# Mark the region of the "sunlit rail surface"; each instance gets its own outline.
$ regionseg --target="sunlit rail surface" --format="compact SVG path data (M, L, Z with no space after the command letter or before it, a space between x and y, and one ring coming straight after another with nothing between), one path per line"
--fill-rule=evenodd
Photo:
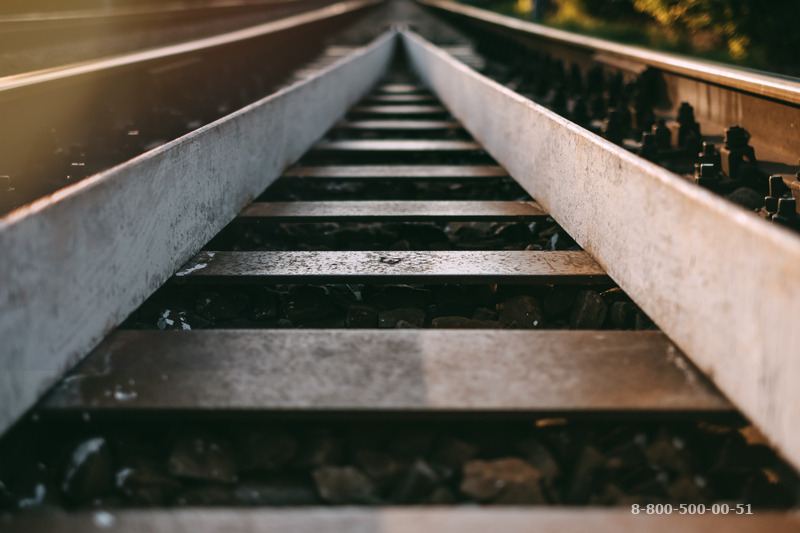
M232 0L220 2L149 2L120 4L98 2L82 6L74 5L67 11L63 2L48 6L43 4L38 11L32 12L30 5L24 12L16 12L3 5L9 12L0 12L0 44L3 50L0 65L0 75L10 75L149 48L196 39L242 28L324 6L333 2L322 0Z
M0 80L2 114L0 254L0 369L0 531L146 530L511 530L550 529L787 531L796 529L800 453L794 385L800 366L791 349L800 339L792 320L800 313L794 139L797 81L582 38L441 0L388 2L283 2L85 3L69 13L41 3L35 16L8 4L0 23L0 38L23 35L14 60L30 66ZM62 60L54 48L38 47L42 30L71 43L79 33L91 55ZM122 26L111 53L102 35Z

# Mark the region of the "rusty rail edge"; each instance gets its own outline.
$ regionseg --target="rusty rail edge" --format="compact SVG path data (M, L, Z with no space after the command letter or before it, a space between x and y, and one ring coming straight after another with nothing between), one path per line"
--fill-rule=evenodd
M161 147L18 210L0 221L0 310L0 431L4 430L34 402L54 380L92 348L203 245L323 135L386 72L397 40L395 32L389 32L368 46L358 49L315 76L289 87Z
M585 508L529 508L513 507L495 508L458 506L454 508L438 507L395 508L371 509L365 508L227 509L126 510L112 513L108 511L34 514L0 517L0 531L5 526L18 533L45 531L71 533L106 529L121 533L147 531L155 533L236 531L282 533L352 533L416 533L421 531L443 533L482 533L488 531L502 531L506 533L520 533L534 531L584 532L588 529L595 533L630 532L663 533L675 531L698 533L717 530L732 533L756 533L766 531L777 533L796 531L800 522L797 512L758 511L754 516L713 515L709 512L703 515L633 515L629 509Z
M403 31L402 41L417 73L473 135L617 282L688 356L767 434L779 450L796 466L800 465L800 398L800 358L796 357L800 339L800 330L795 323L800 313L800 236L770 224L715 195L603 139L481 75L413 33Z

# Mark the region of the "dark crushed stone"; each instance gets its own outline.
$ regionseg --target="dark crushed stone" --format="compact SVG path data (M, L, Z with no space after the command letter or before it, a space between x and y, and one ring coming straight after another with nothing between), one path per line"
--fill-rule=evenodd
M155 326L161 330L190 330L194 328L202 328L209 324L209 321L190 312L182 310L178 311L171 309L165 308L158 313L158 317L155 322Z
M550 218L537 222L505 224L482 222L423 223L419 222L393 223L363 223L351 222L329 223L278 223L265 220L235 220L206 245L205 249L219 251L249 251L304 250L309 251L346 250L523 250L527 249L550 250L581 250L572 240L568 240L563 230ZM554 246L554 235L559 244Z
M284 311L287 319L293 322L301 322L323 319L335 313L336 310L333 304L327 296L324 288L311 286L295 286L290 290L285 302L285 307Z
M112 485L112 460L108 444L104 437L93 437L79 443L74 449L66 466L60 487L67 502L80 502L103 496L109 491Z
M236 486L234 490L235 504L250 506L286 506L315 505L321 503L317 493L302 476L294 475L282 475L259 481L245 482Z
M494 320L487 320L471 319L459 316L450 316L446 317L439 317L432 320L431 327L436 328L474 328L497 329L501 329L505 326L501 322Z
M355 452L354 459L355 464L380 486L385 487L396 481L403 473L407 468L407 462L400 459L389 453L367 449L363 449Z
M534 437L527 437L516 441L514 444L515 449L522 455L522 457L532 464L536 465L543 478L549 479L553 479L561 475L561 470L555 458L550 450L537 439Z
M544 315L538 301L533 297L526 295L509 298L496 306L499 314L498 320L505 326L511 328L531 329L544 327Z
M605 319L608 307L605 302L596 291L587 290L579 292L576 296L575 303L570 316L570 327L574 329L599 329L603 323Z
M205 420L202 433L176 418L146 421L131 419L79 422L62 419L28 421L0 443L0 452L17 458L0 466L0 501L6 511L61 508L168 506L265 506L339 504L454 504L474 502L486 504L629 505L633 503L751 503L756 508L796 506L799 483L796 473L776 456L745 422L628 422L522 418L499 422L482 419L415 422L392 420L274 422L249 416L237 421ZM94 441L88 456L79 450ZM42 438L56 433L64 438Z
M207 485L189 487L178 492L175 498L175 504L179 506L183 506L204 507L214 505L219 505L230 506L238 503L235 489L229 485Z
M405 239L401 239L390 245L387 249L391 251L411 251L412 247L411 243Z
M401 308L392 310L380 312L378 315L378 327L383 328L391 328L398 327L399 323L402 322L413 327L423 327L425 319L425 312L420 309L412 308Z
M401 433L394 433L387 443L387 448L389 452L402 458L411 459L418 457L427 456L432 447L437 436L435 429L422 426L411 426Z
M326 502L336 504L364 504L377 503L376 489L372 481L363 473L352 466L342 467L329 466L320 468L314 471L313 476L320 497Z
M162 506L168 503L171 495L181 490L181 482L169 475L166 470L166 465L162 465L150 458L139 456L134 456L122 462L122 466L115 472L115 481L117 490L121 492L126 499L137 504L149 506Z
M246 308L250 300L247 296L237 291L232 291L207 292L202 293L197 297L196 310L197 314L211 321L235 318Z
M346 327L359 328L373 328L378 326L378 318L379 312L377 307L369 304L353 304L348 308L345 323Z
M422 501L429 496L436 487L440 481L440 476L423 459L417 459L405 472L401 479L396 483L395 487L390 496L390 501L395 504L412 504Z
M281 294L266 288L259 287L255 290L251 300L251 303L247 317L259 321L276 319L279 315L279 307L281 300Z
M477 307L472 316L472 320L493 321L497 319L497 314L494 310L483 307Z
M11 508L15 505L14 498L11 492L8 488L4 483L0 482L0 508L5 509Z
M622 302L630 302L632 301L622 289L618 287L615 287L604 291L599 294L605 301L609 303Z
M239 467L243 470L255 470L270 471L279 469L288 463L295 455L297 448L297 440L285 430L279 428L271 431L253 431L244 433L239 440L238 445Z
M416 181L412 180L387 180L383 179L350 181L344 180L321 180L297 178L278 179L257 201L303 201L326 200L358 200L367 198L374 200L512 200L528 201L531 197L511 178L499 178L495 180L481 180L481 183L461 183L457 180Z
M174 476L207 481L213 481L223 483L235 483L237 479L237 467L235 463L228 443L215 437L199 433L188 433L174 442L167 466L169 473Z
M450 505L456 503L458 499L455 493L450 489L446 487L437 487L422 503L433 505Z
M534 466L519 458L505 458L492 461L475 460L467 462L463 468L463 477L460 487L461 492L471 499L486 503L513 504L539 504L546 503L540 484L541 473Z
M683 477L670 484L667 488L667 493L669 498L676 501L709 501L709 496L704 487L698 485L697 481L688 477Z
M546 293L543 300L543 309L548 316L554 318L562 318L568 315L569 311L572 307L577 289L572 286L553 286Z
M434 302L442 312L446 312L455 314L463 312L468 309L471 310L474 306L472 299L463 286L453 285L445 285L434 292Z
M433 303L433 297L430 289L420 288L404 285L390 285L385 287L365 286L362 295L365 301L370 301L375 303L380 309L385 310L401 308L414 308L425 309L429 305Z
M487 328L612 329L657 329L647 316L619 289L604 290L562 285L494 285L490 284L460 285L390 285L330 284L321 286L301 285L239 285L234 292L224 286L167 284L150 298L123 323L122 329L281 328L306 327L368 328L385 327ZM193 312L198 299L205 301L211 296L225 293L247 295L247 305L238 307L238 314L226 313L218 320L210 320ZM234 297L239 304L245 300Z
M57 484L59 479L65 480L65 474L54 472L55 467L40 461L32 461L19 464L7 475L4 480L0 480L4 487L2 501L5 505L4 510L22 510L51 507L62 503L68 505L70 501L63 498L62 492Z
M621 329L634 329L636 325L636 318L638 311L638 307L631 302L614 302L609 309L609 316L614 327Z
M657 327L648 316L643 313L640 311L636 313L635 322L635 330L653 330L658 329Z
M434 243L440 243L449 242L449 238L444 230L431 223L406 223L398 225L396 234L400 239L408 241L411 244L412 248L416 248Z
M588 445L582 449L580 453L576 458L568 490L566 494L566 501L563 503L583 505L587 503L593 492L598 490L605 463L605 458L594 446Z
M764 194L747 187L741 187L726 195L727 199L747 209L756 210L764 206Z
M494 236L502 240L510 242L523 242L527 243L534 239L534 234L531 230L531 225L535 228L538 224L536 222L530 223L519 222L517 223L513 223L500 225L495 229Z
M580 249L572 238L559 226L555 223L551 217L547 217L548 224L546 228L539 232L538 237L545 240L549 244L542 249L549 250L571 250Z
M465 440L449 437L438 439L438 445L433 454L433 461L438 464L442 465L451 469L459 469L468 461L474 458L480 451L479 447Z
M325 429L313 429L303 433L299 441L297 452L290 466L293 468L305 469L338 464L342 461L344 454L344 444L343 439L333 434L329 431Z

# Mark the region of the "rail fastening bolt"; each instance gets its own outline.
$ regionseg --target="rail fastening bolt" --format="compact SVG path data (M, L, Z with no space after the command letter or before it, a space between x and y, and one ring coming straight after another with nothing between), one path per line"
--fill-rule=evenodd
M667 127L664 119L658 119L656 123L652 128L652 132L655 136L657 146L662 150L670 148L672 140L672 131Z
M787 188L781 176L777 175L773 175L769 177L769 195L765 197L765 207L768 213L773 214L777 212L779 198L783 196Z

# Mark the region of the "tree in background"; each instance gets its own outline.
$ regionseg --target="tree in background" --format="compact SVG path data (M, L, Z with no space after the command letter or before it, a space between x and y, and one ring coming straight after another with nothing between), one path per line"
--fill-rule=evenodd
M752 39L748 31L750 26L749 22L753 15L751 9L752 0L632 0L636 9L653 17L662 27L674 29L689 39L693 48L699 50L721 48L726 48L731 58L738 61L747 57L752 45Z
M548 7L543 20L547 24L621 41L658 47L686 53L695 53L800 76L800 64L795 57L800 47L800 34L795 27L800 17L800 2L791 0L547 0ZM520 8L527 7L528 17L535 0L518 0L516 11L523 16Z

